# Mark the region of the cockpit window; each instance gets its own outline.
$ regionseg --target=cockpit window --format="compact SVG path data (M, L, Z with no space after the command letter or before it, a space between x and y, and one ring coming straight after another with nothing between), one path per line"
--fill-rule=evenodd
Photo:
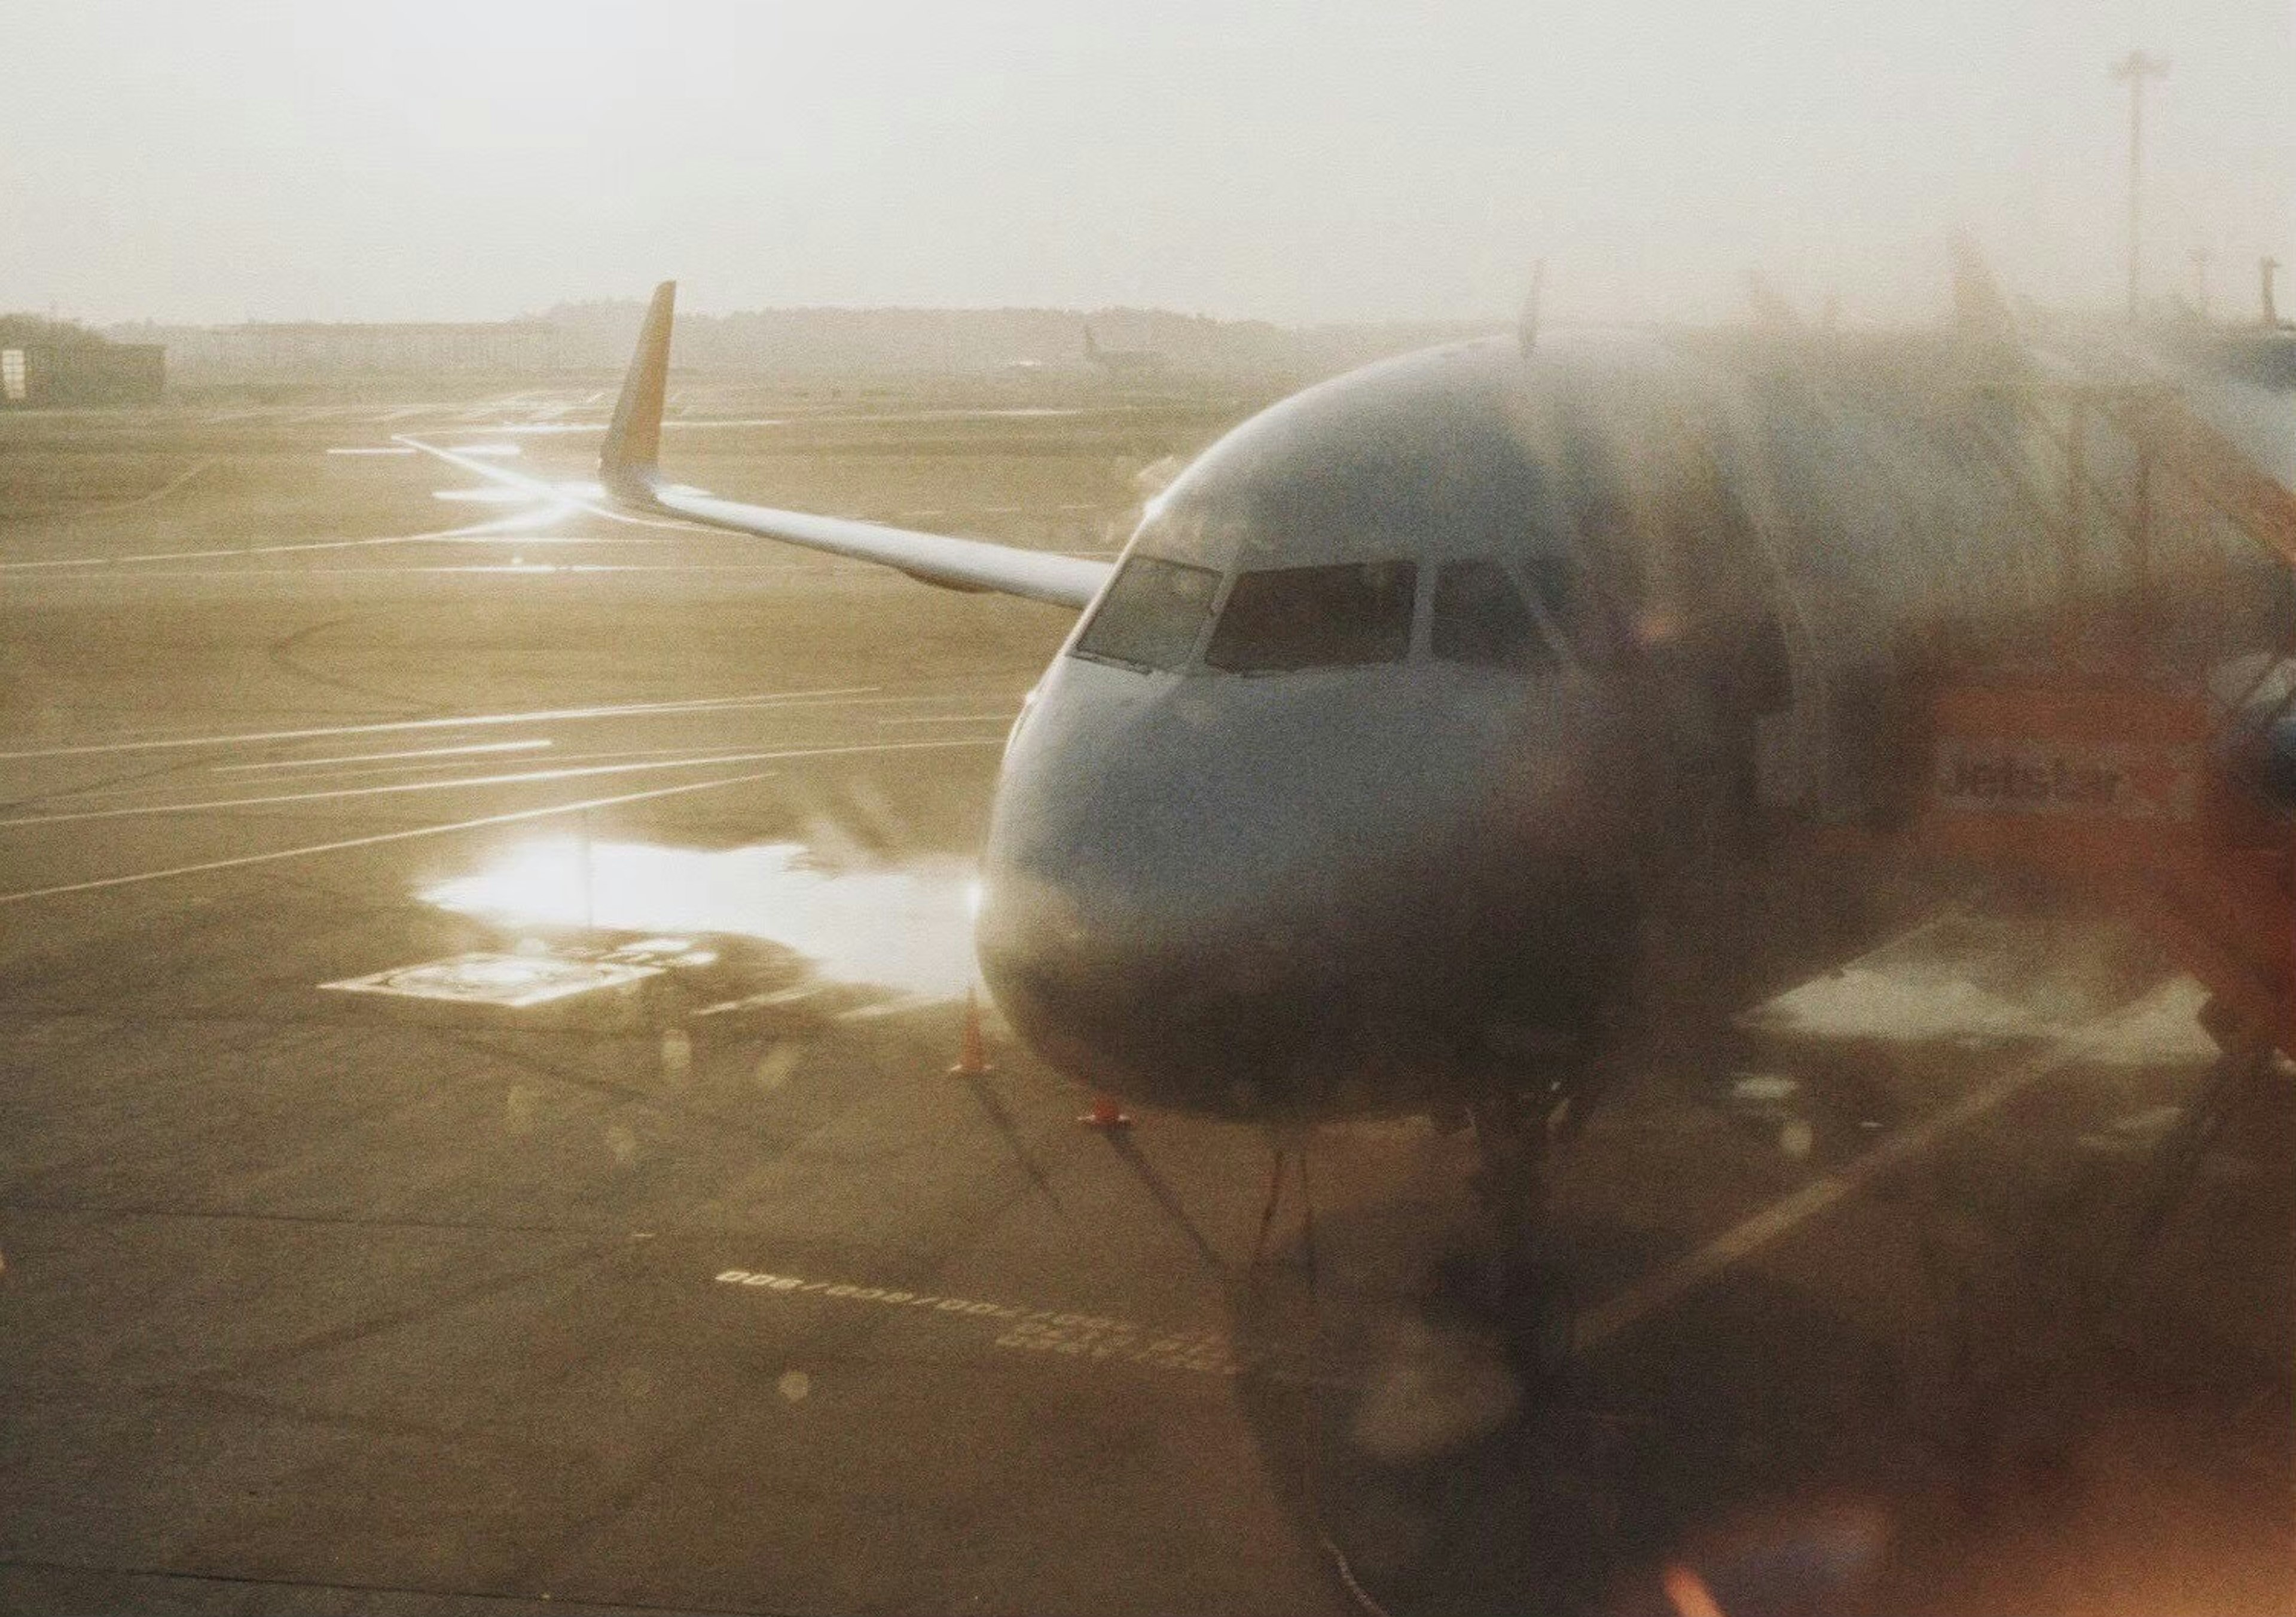
M1453 662L1528 670L1552 667L1555 660L1540 627L1509 574L1494 561L1472 561L1443 565L1439 571L1433 595L1430 645L1435 658Z
M1151 669L1169 670L1185 661L1194 647L1220 579L1217 571L1137 554L1127 561L1109 587L1095 616L1075 645L1078 653Z
M1415 591L1415 567L1409 562L1390 561L1356 564L1278 569L1243 572L1234 580L1205 655L1210 666L1230 672L1259 673L1399 661L1408 653Z

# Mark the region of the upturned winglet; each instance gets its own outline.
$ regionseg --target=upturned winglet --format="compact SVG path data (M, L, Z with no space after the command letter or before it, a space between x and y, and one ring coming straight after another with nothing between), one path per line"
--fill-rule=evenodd
M925 583L959 591L991 591L1077 609L1089 607L1115 570L1099 559L895 528L863 521L744 505L663 480L658 466L676 283L666 281L655 290L600 454L600 481L614 502L622 506L888 566ZM537 488L534 480L411 439L408 443L494 480Z
M646 313L635 351L600 456L600 481L617 497L642 504L650 500L659 475L659 454L674 315L676 281L665 281L656 288Z

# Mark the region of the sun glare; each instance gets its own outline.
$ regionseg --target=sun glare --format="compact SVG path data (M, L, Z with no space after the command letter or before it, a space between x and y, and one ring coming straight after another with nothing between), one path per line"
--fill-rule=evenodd
M444 908L521 923L622 931L732 934L762 939L788 947L832 979L931 994L959 994L974 976L966 870L955 861L890 870L833 872L810 866L807 849L789 842L712 851L560 836L528 843L486 869L426 890L423 899Z

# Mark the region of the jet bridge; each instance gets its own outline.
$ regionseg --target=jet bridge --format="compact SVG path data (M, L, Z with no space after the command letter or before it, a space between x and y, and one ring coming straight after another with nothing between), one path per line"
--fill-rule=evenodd
M2266 1070L2271 1052L2296 1056L2296 661L2267 655L2218 667L2170 654L2152 581L2156 554L2177 539L2179 525L2222 524L2296 578L2296 497L2173 389L2152 383L2081 384L2022 386L2010 396L2028 444L2046 445L2060 459L2051 489L2029 462L2016 469L2027 515L2054 529L2071 611L2042 667L1966 669L1945 682L1933 701L1930 768L1916 834L1929 850L2062 880L2140 918L2212 996L2211 1032L2251 1070ZM2081 592L2079 570L2104 545L2124 547L2113 574L2136 583L2112 601Z
M2230 552L2296 577L2296 496L2171 389L2086 385L2024 388L2013 397L2024 441L2058 457L2053 492L2026 478L2020 504L2059 536L2064 599L2079 603L2056 626L2045 667L1963 669L1942 683L1931 705L1929 768L1915 834L1927 850L2068 885L2142 923L2209 994L2201 1022L2222 1052L2209 1077L2153 1154L2140 1206L2095 1306L2111 1308L2190 1190L2226 1119L2261 1087L2281 1082L2281 1057L2296 1056L2296 644L2217 665L2177 645L2153 561L2202 523L2237 535ZM2112 545L2121 598L2083 597L2078 571Z

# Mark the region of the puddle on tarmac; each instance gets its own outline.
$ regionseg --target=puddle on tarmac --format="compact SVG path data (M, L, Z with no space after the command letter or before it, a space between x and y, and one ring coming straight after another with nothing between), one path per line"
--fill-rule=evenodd
M1967 975L1937 966L1850 967L1781 995L1745 1020L1762 1031L1821 1039L1869 1039L1913 1044L1956 1039L1976 1042L2023 1038L2060 1038L2088 1028L2109 1014L2119 1018L2111 1036L2098 1042L2090 1057L2114 1065L2151 1065L2210 1059L2215 1051L2196 1020L2204 994L2190 981L2175 981L2124 1005L2103 1005L2040 995L2013 997L1995 992Z
M2062 1021L2046 1008L1997 994L1965 976L1931 965L1893 965L1883 967L1852 966L1801 986L1765 1005L1754 1020L1764 1029L1817 1037L1882 1038L1917 1043L1952 1038L1992 1039L2049 1035L2062 1030Z
M2113 1023L2089 1055L2110 1064L2140 1065L2210 1058L2214 1051L2194 1018L2202 996L2189 981L2163 977L2163 964L2127 929L2090 920L2050 925L2019 913L1979 914L1956 907L1858 959L1780 995L1740 1020L1748 1030L1803 1041L1980 1046L2009 1041L2063 1039Z
M698 850L559 836L517 845L483 869L425 889L422 899L443 908L510 923L629 932L729 934L759 939L790 948L829 980L936 996L961 994L974 978L970 867L953 859L883 869L823 869L800 843L774 843L727 850Z

